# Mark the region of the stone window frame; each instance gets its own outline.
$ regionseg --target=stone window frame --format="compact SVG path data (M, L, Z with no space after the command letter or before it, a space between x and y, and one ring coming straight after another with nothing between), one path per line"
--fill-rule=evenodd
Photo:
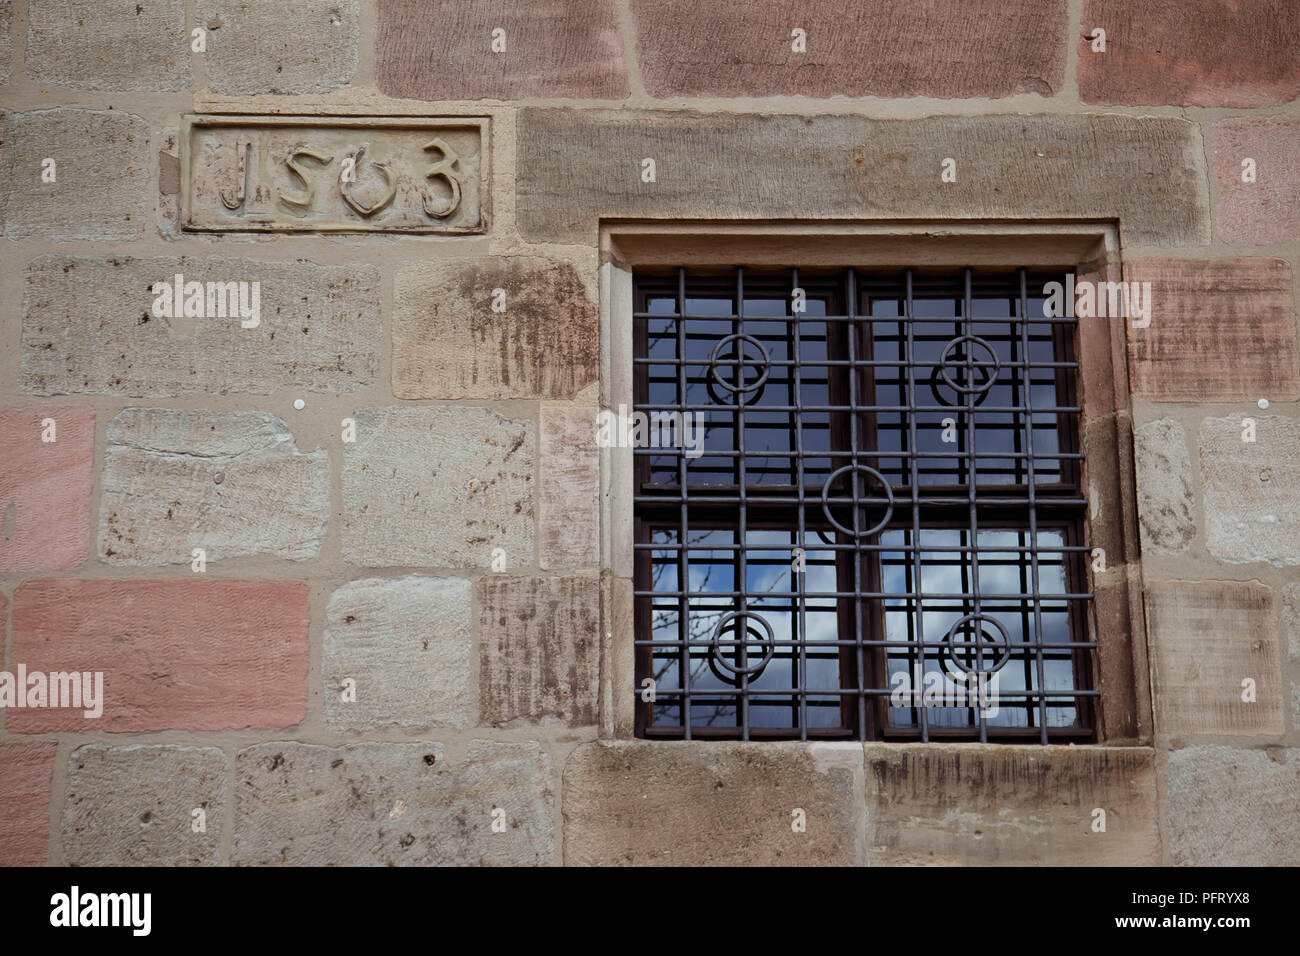
M863 221L792 223L759 221L619 220L601 221L599 279L601 408L615 410L633 405L633 271L648 266L753 267L965 268L1023 267L1072 271L1082 278L1118 280L1123 273L1120 225L1115 220ZM1154 736L1138 536L1126 320L1082 318L1076 325L1083 477L1090 503L1084 542L1105 552L1105 571L1088 571L1095 598L1087 614L1089 640L1097 641L1095 686L1099 691L1096 745L1150 745ZM599 692L600 736L634 738L633 457L631 448L599 448L601 515L600 550L602 623Z

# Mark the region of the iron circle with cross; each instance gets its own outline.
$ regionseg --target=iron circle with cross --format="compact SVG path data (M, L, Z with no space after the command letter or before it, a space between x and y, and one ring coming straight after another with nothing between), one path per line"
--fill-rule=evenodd
M718 340L711 353L709 360L710 373L713 380L719 387L734 393L747 393L761 388L767 380L771 370L770 357L761 343L753 336L743 333L733 333ZM726 381L719 373L719 364L733 365L740 370L740 383L734 384ZM748 361L744 354L744 344L752 344L758 351L761 358L757 361ZM744 369L748 364L762 369L759 375L753 382L746 382ZM734 342L735 359L730 360L721 359L722 352L727 345Z
M717 665L728 671L735 677L756 677L764 670L774 655L775 647L774 633L768 621L761 615L749 610L730 612L721 618L715 628L710 643L710 654ZM729 661L723 656L720 642L722 634L730 628L741 635L738 643L748 647L750 643L748 635L753 634L758 638L757 642L764 650L763 657L755 664L740 666ZM743 631L733 622L743 619L744 623ZM749 622L756 622L762 627L762 633Z
M1011 650L1009 634L1003 624L995 618L981 612L964 615L947 630L942 643L946 646L950 661L967 675L989 675L1001 669L1009 659ZM958 655L959 646L953 641L958 632L971 633L975 640L961 642L960 647L967 655L977 655L976 666L967 666ZM988 668L979 666L978 657L985 645L1000 649L1000 655L995 665ZM997 636L991 634L986 625L991 625Z
M988 392L998 377L1001 368L1000 361L993 347L985 340L975 335L965 334L952 339L946 344L937 367L939 378L956 392L965 395L972 394L981 396ZM968 360L969 364L965 362L953 361L953 350L967 343L979 347L987 353L989 360L981 361ZM950 369L964 369L968 367L979 372L982 378L978 383L959 385L950 376Z

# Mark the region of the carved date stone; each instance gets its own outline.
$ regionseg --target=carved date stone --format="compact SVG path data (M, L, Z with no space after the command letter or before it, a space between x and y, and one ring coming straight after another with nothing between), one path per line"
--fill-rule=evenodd
M281 232L390 232L456 234L480 233L486 231L487 119L478 117L430 118L357 118L191 115L184 117L182 172L182 227L194 231Z

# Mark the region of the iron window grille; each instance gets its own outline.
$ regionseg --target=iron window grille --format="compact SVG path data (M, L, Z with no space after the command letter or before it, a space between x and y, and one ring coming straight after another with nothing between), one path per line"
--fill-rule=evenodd
M636 731L638 736L678 738L1039 741L1095 739L1094 642L1087 640L1087 591L1074 318L1044 316L1042 284L1063 277L1014 272L688 270L634 275L634 413L644 413L639 436L629 427L635 458ZM702 450L681 440L690 436L688 413L705 426Z

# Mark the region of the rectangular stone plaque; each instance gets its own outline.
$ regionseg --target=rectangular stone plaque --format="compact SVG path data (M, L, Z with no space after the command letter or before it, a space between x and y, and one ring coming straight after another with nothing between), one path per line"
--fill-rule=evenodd
M461 234L485 232L488 160L485 148L486 117L415 118L372 118L186 115L182 136L182 223L185 230L259 232L380 232Z

